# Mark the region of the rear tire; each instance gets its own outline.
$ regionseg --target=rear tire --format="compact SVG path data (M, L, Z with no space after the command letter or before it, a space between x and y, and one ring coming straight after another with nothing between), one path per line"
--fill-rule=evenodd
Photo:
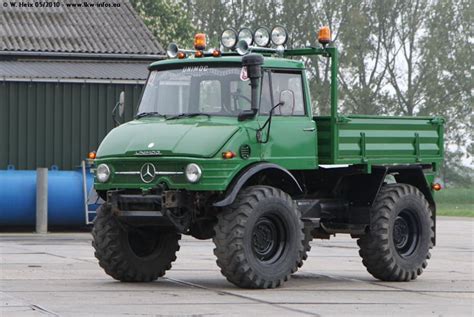
M213 239L216 247L213 251L217 258L217 264L228 281L242 288L275 288L287 281L292 273L296 272L306 258L306 252L309 248L309 241L305 238L303 225L300 214L294 202L290 196L281 190L267 186L253 186L245 189L239 194L234 203L218 215L218 222L215 228L216 235Z
M369 273L378 279L385 281L409 281L417 278L427 266L427 261L430 257L429 249L432 248L432 242L434 234L434 227L429 206L424 196L416 187L405 184L393 184L382 187L371 210L371 221L369 233L361 237L357 242L360 248L359 254Z
M109 275L117 280L125 282L148 282L153 281L162 276L171 268L171 263L176 260L176 253L179 249L178 241L182 237L174 231L165 231L161 228L148 226L135 228L124 225L103 205L98 209L92 232L93 239L92 244L95 250L95 257L99 260L99 264L105 271Z

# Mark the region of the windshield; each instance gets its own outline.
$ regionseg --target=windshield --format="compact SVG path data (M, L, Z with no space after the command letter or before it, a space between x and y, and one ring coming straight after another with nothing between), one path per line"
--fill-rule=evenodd
M136 115L140 117L147 113L164 117L190 114L194 115L199 114L230 116L236 116L244 110L249 110L251 106L251 94L250 81L243 76L244 80L241 80L241 68L235 67L214 67L202 66L189 66L177 69L155 71L151 71Z

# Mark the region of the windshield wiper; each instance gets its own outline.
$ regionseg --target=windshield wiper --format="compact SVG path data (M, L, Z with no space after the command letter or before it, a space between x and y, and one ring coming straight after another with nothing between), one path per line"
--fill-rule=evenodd
M144 113L137 114L135 117L135 119L143 118L144 117L153 116L162 117L166 118L166 116L161 114L157 112L142 112Z
M173 116L167 117L166 120L170 120L182 118L186 118L198 116L202 115L206 116L210 118L211 116L210 114L204 113L183 113Z

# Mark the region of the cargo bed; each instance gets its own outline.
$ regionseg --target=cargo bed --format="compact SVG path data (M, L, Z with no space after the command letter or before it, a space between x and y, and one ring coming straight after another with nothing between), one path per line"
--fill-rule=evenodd
M358 115L339 115L332 126L330 116L313 117L317 125L318 137L318 152L320 164L372 164L417 163L432 164L440 163L443 158L443 119L439 117L401 117Z

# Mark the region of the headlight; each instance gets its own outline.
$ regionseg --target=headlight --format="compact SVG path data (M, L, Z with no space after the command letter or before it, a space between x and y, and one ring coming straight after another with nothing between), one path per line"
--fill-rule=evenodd
M197 164L193 163L186 165L185 173L186 177L189 182L194 183L198 182L202 175L202 173L201 169Z
M253 34L250 28L243 28L239 31L238 35L238 39L239 41L244 40L249 46L252 45L253 41Z
M237 41L237 34L235 30L231 29L226 29L228 30L224 30L221 36L221 43L225 48L230 49L231 49L236 45Z
M261 27L257 29L254 34L254 40L257 45L261 47L267 47L270 41L270 35L268 29L264 27Z
M110 171L109 167L105 164L101 164L97 167L96 172L96 177L99 182L104 183L108 181L110 177Z
M273 28L271 32L271 38L272 42L276 45L283 45L287 42L288 36L287 32L285 28L280 26L277 26Z

